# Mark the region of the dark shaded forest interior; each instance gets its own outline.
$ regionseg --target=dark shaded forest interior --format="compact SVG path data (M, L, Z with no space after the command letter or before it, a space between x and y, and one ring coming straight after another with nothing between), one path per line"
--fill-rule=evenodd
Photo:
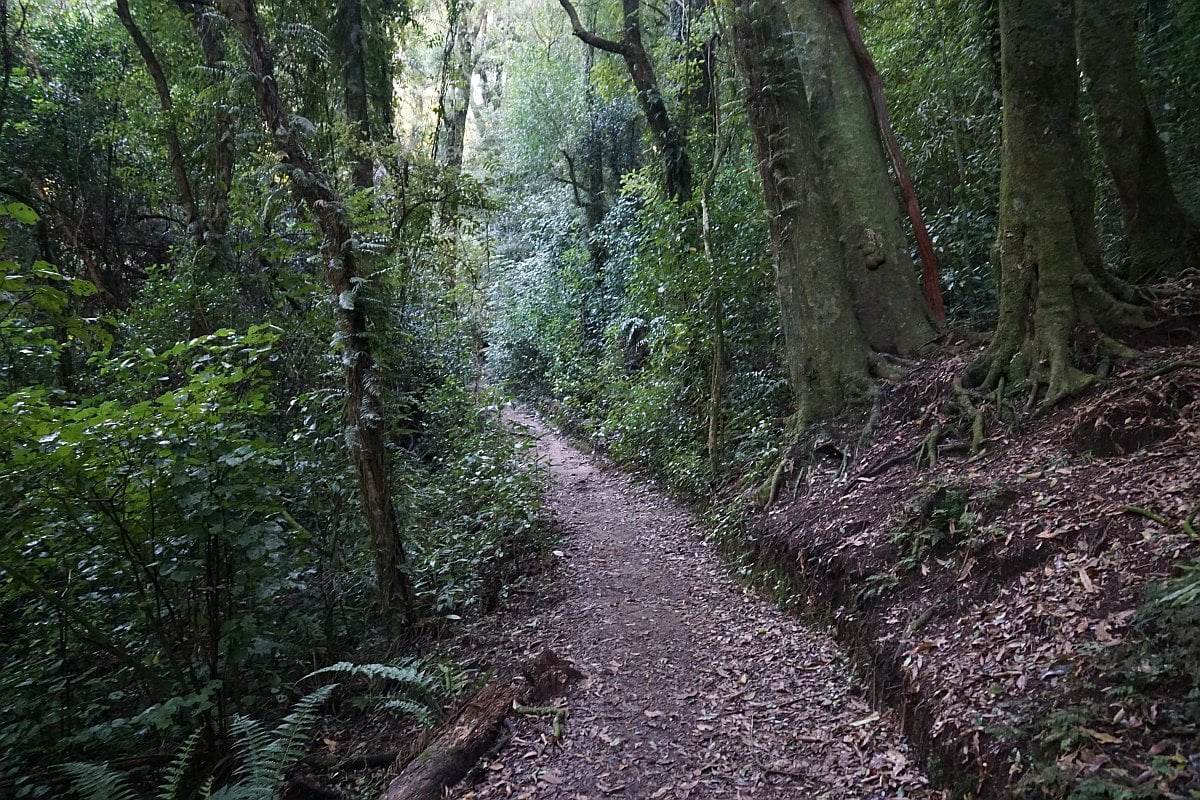
M407 0L0 0L0 797L96 800L292 798L1191 798L1200 794L1200 4L1187 0Z

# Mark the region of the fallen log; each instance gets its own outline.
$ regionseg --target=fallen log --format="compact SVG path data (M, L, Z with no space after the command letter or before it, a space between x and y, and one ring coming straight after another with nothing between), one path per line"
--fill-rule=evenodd
M442 733L395 778L391 781L383 800L437 800L442 797L443 789L461 780L494 743L521 692L518 688L504 683L494 682L488 684L470 701L463 706Z

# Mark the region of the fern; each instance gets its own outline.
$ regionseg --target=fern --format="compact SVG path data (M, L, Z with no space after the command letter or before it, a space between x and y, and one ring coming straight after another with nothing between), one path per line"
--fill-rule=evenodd
M291 712L272 732L257 721L243 716L236 717L231 725L241 760L238 772L240 779L235 786L217 793L213 798L270 798L282 781L287 768L296 761L306 739L309 730L316 720L320 707L336 688L336 684L329 684L318 689L298 701Z
M334 674L359 677L386 682L397 686L401 696L386 697L380 704L380 708L409 715L423 727L429 728L435 724L432 706L439 690L444 682L441 676L436 675L422 667L418 662L410 661L393 665L379 664L355 664L347 662L340 662L310 673L305 679L323 675Z
M197 729L186 741L173 760L163 780L162 786L157 796L157 800L175 800L181 787L186 770L200 738L201 730Z
M212 792L213 777L209 776L202 784L198 796L206 800L271 800L276 797L287 769L296 761L322 705L336 688L337 684L328 684L301 699L274 730L269 730L258 721L242 716L235 717L230 726L241 762L234 783ZM104 764L70 763L59 767L71 780L71 789L84 800L141 800L125 776ZM198 730L182 746L169 767L155 796L156 800L175 800L183 784L188 765L201 736Z
M340 662L309 673L304 680L322 675L336 674L380 680L390 682L426 696L433 695L439 683L438 678L411 662L393 665L377 664L355 664L348 662Z
M279 38L284 41L291 41L297 43L299 52L311 55L320 62L328 63L330 59L329 46L329 40L319 31L311 25L295 22L279 26Z
M395 711L413 718L425 729L434 727L436 721L429 707L412 700L400 698L386 700L380 704L380 708L391 711Z
M58 769L71 779L71 790L85 800L138 800L138 796L128 781L126 776L104 764L94 764L78 762L59 765Z
M275 764L276 774L281 775L286 768L299 758L299 754L306 742L309 731L318 718L320 708L336 688L338 684L328 684L309 694L296 703L292 711L276 728L273 735L272 754L276 760Z

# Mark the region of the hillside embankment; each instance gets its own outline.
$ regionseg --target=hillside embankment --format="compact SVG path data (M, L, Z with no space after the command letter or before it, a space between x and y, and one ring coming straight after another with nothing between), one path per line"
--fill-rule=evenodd
M963 345L954 354L939 353L882 393L868 433L848 427L811 432L786 452L767 493L772 502L752 524L750 560L790 586L793 602L826 618L853 654L879 705L895 710L934 782L961 796L1192 797L1200 784L1200 741L1197 737L1200 635L1196 596L1200 491L1200 347L1158 341L1078 398L1043 413L1010 406L1002 396L972 396L957 380L979 349ZM1194 325L1176 337L1195 337Z

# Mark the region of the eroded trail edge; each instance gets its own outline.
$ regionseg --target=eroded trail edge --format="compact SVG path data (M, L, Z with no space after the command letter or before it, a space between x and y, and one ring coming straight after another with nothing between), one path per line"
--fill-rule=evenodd
M892 716L872 710L854 689L848 658L827 632L805 625L738 583L705 540L694 518L670 499L574 449L537 419L525 413L505 412L535 440L537 455L552 476L546 501L552 518L563 532L562 556L546 598L506 620L505 633L492 643L496 659L531 660L547 648L573 661L587 676L557 701L570 709L564 738L555 743L546 716L518 716L511 741L452 794L460 798L721 798L831 798L940 797L916 763Z

